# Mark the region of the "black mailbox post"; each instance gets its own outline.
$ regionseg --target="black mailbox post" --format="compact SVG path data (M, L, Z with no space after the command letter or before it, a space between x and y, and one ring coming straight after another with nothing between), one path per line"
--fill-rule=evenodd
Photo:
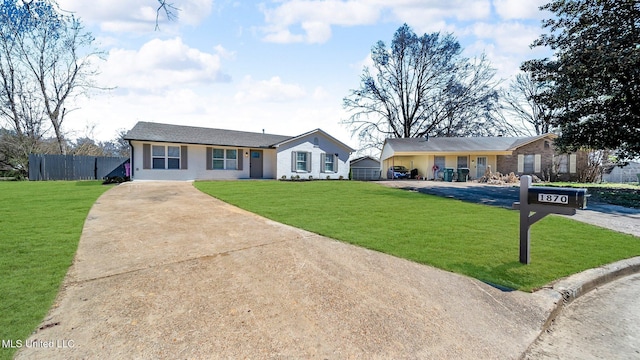
M524 264L530 264L530 226L544 217L549 214L575 215L577 209L586 209L587 189L562 188L544 187L531 187L531 176L527 175L522 175L520 181L520 202L513 203L513 209L520 209L520 262Z

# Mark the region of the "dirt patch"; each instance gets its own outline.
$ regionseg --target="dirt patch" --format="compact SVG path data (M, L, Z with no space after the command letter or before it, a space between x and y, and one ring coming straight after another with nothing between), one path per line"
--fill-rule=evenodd
M225 204L197 191L188 183L134 183L121 184L104 194L93 207L86 222L77 255L54 307L30 341L51 341L60 346L23 348L16 356L20 359L149 358L413 358L499 359L518 358L538 334L553 304L548 297L514 291L504 292L476 280L342 243L277 223Z

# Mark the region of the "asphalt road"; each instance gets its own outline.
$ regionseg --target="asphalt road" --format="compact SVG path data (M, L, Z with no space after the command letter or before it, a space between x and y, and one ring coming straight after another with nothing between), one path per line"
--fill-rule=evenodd
M532 360L537 359L640 359L640 301L640 274L635 274L607 284L577 299L564 309L551 327L532 345L523 358Z

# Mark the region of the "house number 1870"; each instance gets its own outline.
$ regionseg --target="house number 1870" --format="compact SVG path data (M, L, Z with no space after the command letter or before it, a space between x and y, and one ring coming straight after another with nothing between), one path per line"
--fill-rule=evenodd
M539 193L538 196L538 201L541 202L551 203L562 204L568 204L568 196L566 195L552 194L547 194Z

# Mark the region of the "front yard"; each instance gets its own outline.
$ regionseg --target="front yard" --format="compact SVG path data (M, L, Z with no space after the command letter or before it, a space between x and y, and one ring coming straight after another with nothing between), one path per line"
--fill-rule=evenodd
M289 182L219 181L214 182L196 182L195 186L202 191L227 202L274 220L353 244L473 277L489 283L515 289L529 291L571 274L623 259L640 255L640 238L611 231L557 216L548 216L531 228L531 265L519 264L518 211L473 204L402 190L388 188L372 183L340 181Z
M523 265L518 262L518 212L509 210L473 204L402 190L387 188L377 184L347 181L284 182L279 181L220 181L216 182L196 182L195 186L206 193L274 220L353 244L477 278L492 284L528 291L538 288L554 280L589 268L640 255L640 238L614 232L555 216L548 217L532 227L531 265ZM97 182L0 182L0 289L0 340L24 340L42 320L52 304L74 256L87 213L98 197L109 188ZM9 360L16 349L2 347L0 358Z
M74 258L85 219L92 205L101 194L110 188L96 181L86 181L80 182L61 181L57 182L0 182L0 266L1 280L0 285L0 340L5 341L0 352L0 359L10 359L17 348L11 348L9 341L24 341L42 320L52 305L65 275Z

